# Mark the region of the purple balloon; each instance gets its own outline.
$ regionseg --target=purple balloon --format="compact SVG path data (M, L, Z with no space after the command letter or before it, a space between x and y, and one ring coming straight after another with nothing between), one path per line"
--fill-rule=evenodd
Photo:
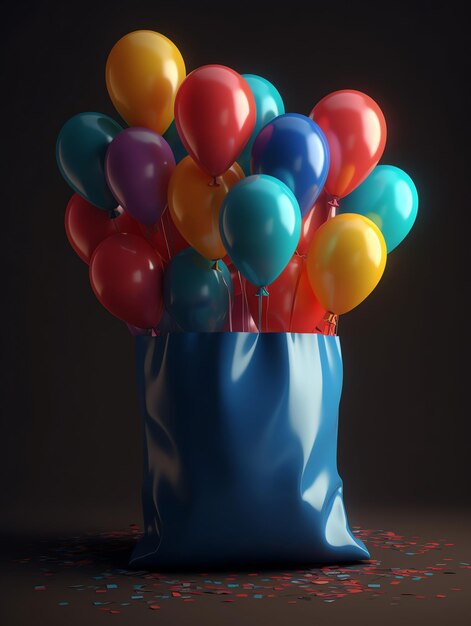
M146 128L130 127L119 133L110 144L107 151L105 161L105 174L108 185L117 201L131 216L144 225L152 225L158 222L167 204L167 191L170 178L175 166L175 161L173 153L169 145L162 136Z

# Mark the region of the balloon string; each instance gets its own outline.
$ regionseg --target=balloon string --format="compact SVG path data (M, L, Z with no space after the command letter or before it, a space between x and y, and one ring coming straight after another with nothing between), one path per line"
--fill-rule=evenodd
M244 311L245 309L244 318L244 323L246 323L246 329L248 333L250 330L250 312L248 302L246 287L246 280L245 278L241 278L242 282L243 296L243 300L245 303Z
M291 332L292 321L294 313L295 305L297 294L298 289L300 282L301 274L303 270L304 259L302 259L302 263L297 278L294 292L292 301L292 305L290 315L288 331Z
M219 269L217 265L217 260L216 262L216 267L215 271L217 271L221 272L222 279L226 287L228 295L229 309L229 332L233 333L232 311L232 303L231 292L229 287L225 279L223 272Z
M242 332L245 332L245 307L243 289L241 276L240 271L237 270L239 282L241 293L241 306L242 328Z
M258 295L259 299L258 308L258 332L260 333L262 330L262 306L263 308L262 301L263 296L260 292Z
M164 215L167 210L166 206L164 210L162 213L160 218L162 231L167 249L168 257L169 262L171 258L171 255L168 241L165 227L164 222Z
M265 332L269 332L268 316L269 302L269 296L268 294L266 303L265 320Z

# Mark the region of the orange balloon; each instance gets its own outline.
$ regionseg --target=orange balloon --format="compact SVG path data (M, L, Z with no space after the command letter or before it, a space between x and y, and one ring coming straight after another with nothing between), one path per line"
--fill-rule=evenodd
M236 162L225 173L218 177L215 185L213 177L201 170L191 157L187 156L177 166L171 176L168 193L168 205L172 219L183 237L203 256L211 260L220 259L226 255L225 249L220 236L219 227L219 214L221 205L228 191L239 181L244 178L243 171Z
M106 84L111 99L116 109L130 126L141 126L162 134L168 129L174 117L174 104L176 93L186 74L184 61L177 47L166 37L156 32L148 30L138 30L130 33L121 38L113 47L108 57L106 67Z

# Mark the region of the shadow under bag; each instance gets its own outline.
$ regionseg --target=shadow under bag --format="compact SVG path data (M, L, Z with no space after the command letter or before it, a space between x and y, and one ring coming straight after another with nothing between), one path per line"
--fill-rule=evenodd
M338 414L342 383L342 360L338 337L315 334L275 333L174 333L156 337L136 338L138 387L144 431L144 476L142 493L145 536L138 542L131 559L131 566L145 569L259 564L272 566L292 564L313 565L369 559L369 554L363 543L354 537L348 526L343 502L342 485L336 466Z

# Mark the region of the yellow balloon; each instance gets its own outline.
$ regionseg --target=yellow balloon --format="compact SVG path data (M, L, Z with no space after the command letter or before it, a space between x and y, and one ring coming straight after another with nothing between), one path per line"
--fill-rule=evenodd
M381 278L385 268L387 255L385 240L379 228L369 219L359 214L341 214L329 220L321 226L315 234L310 247L307 258L308 275L314 292L322 306L330 313L343 314L353 309L371 293Z
M171 177L168 192L168 204L171 216L176 226L184 238L203 256L211 260L220 259L226 255L226 251L222 242L219 229L219 216L220 208L225 197L231 187L244 177L244 173L238 164L234 163L225 173L217 177L215 185L213 177L201 170L191 157L187 155L176 167Z
M141 126L163 134L172 122L174 115L174 102L177 91L186 75L185 64L177 47L166 37L156 32L148 30L138 30L130 33L121 38L113 47L108 57L106 67L106 84L111 99L116 109L130 126Z

